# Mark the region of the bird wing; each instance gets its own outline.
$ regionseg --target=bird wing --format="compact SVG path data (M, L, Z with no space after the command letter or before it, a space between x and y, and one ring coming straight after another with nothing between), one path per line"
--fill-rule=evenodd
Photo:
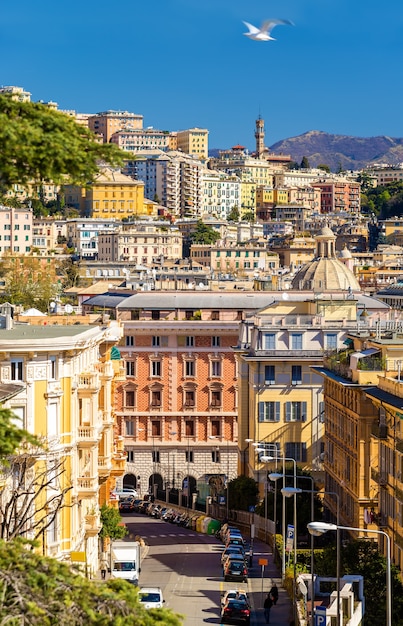
M259 32L261 30L251 24L247 22L243 21L243 22L246 26L248 29L250 34L255 34Z
M278 19L270 19L263 22L260 29L262 32L266 32L269 34L274 27L278 25L295 25L290 20Z

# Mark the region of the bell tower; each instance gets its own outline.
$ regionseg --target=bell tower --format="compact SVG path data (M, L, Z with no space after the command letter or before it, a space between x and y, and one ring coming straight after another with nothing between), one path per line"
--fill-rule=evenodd
M256 123L255 137L256 143L256 157L260 159L263 155L265 147L264 144L264 135L265 137L264 128L264 121L259 114L258 120L257 118Z

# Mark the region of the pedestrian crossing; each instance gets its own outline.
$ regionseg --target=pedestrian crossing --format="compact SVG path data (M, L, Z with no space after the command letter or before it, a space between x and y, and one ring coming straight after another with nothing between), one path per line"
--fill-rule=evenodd
M194 537L198 536L198 535L191 533L179 533L159 534L146 534L142 533L142 538L145 539L149 538L149 539L154 538L158 538L177 537Z

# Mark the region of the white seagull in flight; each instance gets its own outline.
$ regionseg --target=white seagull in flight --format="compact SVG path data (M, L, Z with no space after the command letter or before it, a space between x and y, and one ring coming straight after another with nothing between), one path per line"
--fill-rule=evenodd
M270 19L263 22L260 29L247 22L243 22L249 30L249 32L243 34L253 40L260 41L274 41L275 39L269 35L274 27L278 25L294 25L292 21L281 19Z

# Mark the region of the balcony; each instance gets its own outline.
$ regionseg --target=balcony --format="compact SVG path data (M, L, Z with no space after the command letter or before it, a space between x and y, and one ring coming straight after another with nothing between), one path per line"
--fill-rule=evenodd
M79 426L77 434L77 443L79 447L92 447L98 444L101 438L98 428L91 426Z
M78 391L87 391L91 393L96 393L100 390L100 386L98 374L94 373L86 373L84 374L80 374L78 378Z
M114 454L112 462L111 475L111 476L118 477L123 476L126 471L126 467L127 459L126 454Z
M79 498L86 498L96 496L98 495L99 487L98 477L77 477L77 494Z
M112 457L110 456L98 456L98 472L99 476L103 476L101 477L107 476L111 473L112 467Z

